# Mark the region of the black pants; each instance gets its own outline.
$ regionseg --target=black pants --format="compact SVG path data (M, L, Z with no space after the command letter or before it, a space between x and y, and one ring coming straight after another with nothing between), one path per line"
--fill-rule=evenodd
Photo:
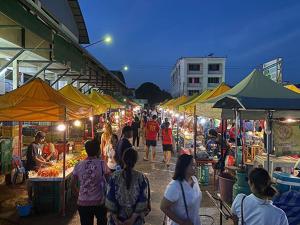
M139 147L139 140L140 138L138 134L133 134L133 146L135 146L135 141L137 143L137 147Z
M94 219L95 216L97 220L97 225L107 225L107 211L103 204L102 206L78 206L78 213L79 211L81 225L93 225Z

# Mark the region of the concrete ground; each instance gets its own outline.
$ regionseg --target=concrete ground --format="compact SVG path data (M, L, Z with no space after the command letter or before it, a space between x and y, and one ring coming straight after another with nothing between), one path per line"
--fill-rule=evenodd
M11 187L7 188L7 186L1 185L0 186L0 225L11 225L15 224L22 225L64 225L76 225L80 224L78 214L75 207L68 207L68 214L64 217L55 214L39 215L34 214L27 218L19 218L15 211L15 202L26 197L26 193L24 190L24 186ZM159 208L160 202L163 196L164 191L167 185L171 180L175 166L175 157L172 158L172 162L169 170L161 161L163 157L160 145L158 148L157 160L154 162L143 162L144 151L142 147L138 149L139 155L139 161L136 167L136 169L145 173L149 179L151 188L152 210L146 219L146 225L158 225L162 224L164 215ZM219 213L205 192L207 189L212 193L214 189L213 186L200 186L203 193L203 198L201 204L200 215L210 215L213 219L201 216L202 225L212 225L210 224L218 225L220 224L219 217ZM227 225L232 224L232 222L223 220L223 225ZM3 220L2 218L9 218L9 220Z

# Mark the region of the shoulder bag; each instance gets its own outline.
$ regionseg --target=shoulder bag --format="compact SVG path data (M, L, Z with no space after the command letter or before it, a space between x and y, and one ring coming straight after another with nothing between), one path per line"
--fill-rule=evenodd
M244 218L243 207L244 201L246 197L246 196L247 195L243 196L241 203L241 225L244 225Z
M187 204L185 196L185 194L181 180L180 183L179 181L180 185L183 197L184 204L187 217L189 220L189 216Z

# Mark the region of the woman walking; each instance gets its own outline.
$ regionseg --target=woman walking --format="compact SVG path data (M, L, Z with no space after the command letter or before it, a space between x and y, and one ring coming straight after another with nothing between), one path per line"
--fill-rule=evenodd
M266 170L262 168L255 168L250 172L248 181L252 194L247 196L243 194L238 194L235 199L232 205L232 209L231 209L235 219L235 224L245 225L243 224L252 225L288 225L288 221L285 212L273 205L272 201L270 200L277 192L272 186L271 178Z
M173 142L172 133L172 129L168 126L170 126L170 123L169 122L165 122L165 123L162 130L162 141L164 157L164 162L166 163L167 167L169 167L169 163L171 158L171 153L173 148L172 144Z
M97 225L107 225L107 212L105 206L105 201L106 179L110 175L110 171L105 162L96 157L99 151L100 151L98 141L86 141L85 148L88 156L87 159L80 161L75 167L73 172L72 183L72 189L74 193L79 197L77 202L81 225L93 225L94 217L98 218L97 219ZM80 187L78 190L78 183L80 183Z
M109 182L108 187L106 201L106 206L108 210L109 214L108 225L140 225L144 224L144 217L149 211L150 196L148 182L147 178L141 173L133 169L137 161L138 156L136 151L132 148L128 148L123 155L124 169L115 172L112 176Z
M195 176L195 163L192 155L182 154L178 159L176 164L175 173L173 179L169 184L166 189L163 199L161 203L161 210L165 213L166 217L166 223L169 225L199 225L201 224L199 216L200 203L202 199L202 193L198 184L197 178Z
M105 146L106 157L107 159L107 165L109 169L110 169L112 173L116 170L117 163L115 159L116 152L116 148L118 141L118 136L116 134L112 134L110 143Z
M107 161L107 153L105 152L106 146L107 145L109 145L111 141L112 133L113 135L111 124L107 122L104 125L104 131L102 135L101 136L101 145L100 143L101 151L101 156L103 160Z

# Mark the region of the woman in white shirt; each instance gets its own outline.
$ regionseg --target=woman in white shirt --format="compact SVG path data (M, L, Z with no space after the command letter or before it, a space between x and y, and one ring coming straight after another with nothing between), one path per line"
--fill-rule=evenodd
M195 175L195 163L193 158L191 155L183 154L178 159L176 164L175 173L173 179L167 187L160 207L167 217L167 221L166 221L168 225L199 225L201 224L199 215L200 203L202 199L202 195L197 179L194 175Z
M235 218L235 224L243 225L247 224L248 225L288 225L288 221L285 212L279 208L273 205L272 201L270 200L277 192L272 186L271 178L266 170L262 168L256 168L251 171L249 175L249 179L248 183L252 192L249 196L242 194L237 195L232 205L232 213Z
M117 164L115 158L115 154L116 146L118 142L118 136L115 134L113 134L112 133L110 142L105 145L105 151L107 160L107 164L108 168L111 170L112 174L116 169Z

